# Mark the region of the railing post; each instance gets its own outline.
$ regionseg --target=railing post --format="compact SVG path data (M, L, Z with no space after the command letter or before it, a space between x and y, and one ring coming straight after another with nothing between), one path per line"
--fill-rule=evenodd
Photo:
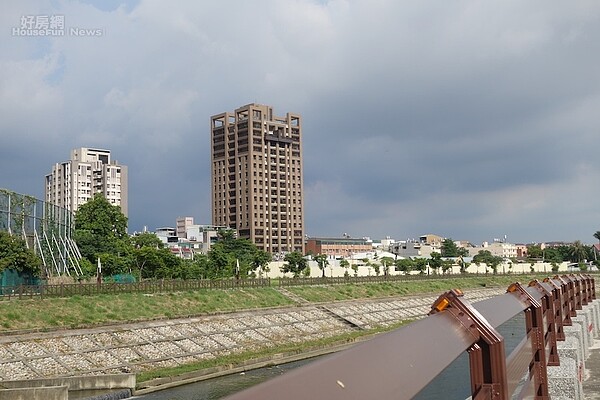
M526 289L519 283L513 283L506 291L516 296L522 301L530 306L524 310L526 318L526 335L531 341L533 356L533 365L531 373L534 379L534 391L536 400L549 399L546 354L543 327L543 319L542 305L528 293Z
M568 291L569 295L568 294L569 302L570 316L573 317L577 316L576 308L576 304L575 283L570 276L566 275L561 276L567 284Z
M575 310L582 310L584 304L583 301L583 291L580 277L574 274L572 274L568 277L574 282L574 288L575 294L574 292L575 302Z
M587 275L590 280L590 285L591 297L592 301L595 300L596 300L595 285L595 280L590 274Z
M556 337L557 341L565 341L566 337L564 331L563 322L564 324L563 311L563 301L562 299L564 295L562 291L562 286L559 286L554 280L546 277L543 281L549 284L553 287L554 316Z
M576 316L576 312L572 308L572 291L569 280L565 279L565 276L559 277L558 275L553 278L560 282L562 286L563 302L562 308L563 310L563 325L568 326L572 326L572 321L571 317Z
M468 350L470 362L471 386L472 398L476 400L483 399L494 399L505 400L509 398L504 341L503 337L497 331L469 302L463 299L463 293L458 290L452 290L439 297L433 305L429 315L446 310L463 325L468 328L470 332L477 340Z
M560 362L557 347L557 339L555 314L555 305L553 291L537 280L534 280L529 283L529 287L534 287L544 295L541 299L542 313L542 321L547 320L547 325L542 327L543 328L542 332L544 339L544 343L545 347L549 347L548 359L547 366L559 366Z
M585 285L584 302L586 305L590 303L594 300L592 294L592 284L593 280L589 274L585 274L585 275L581 274L580 276L582 280L582 281Z

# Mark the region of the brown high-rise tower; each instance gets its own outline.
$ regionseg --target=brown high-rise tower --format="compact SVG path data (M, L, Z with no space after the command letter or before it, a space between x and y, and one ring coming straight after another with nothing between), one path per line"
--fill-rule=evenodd
M287 113L285 117L274 117L272 107L253 103L240 107L232 113L222 113L211 117L212 205L212 224L220 226L227 226L236 230L239 238L248 238L260 248L273 254L276 259L289 252L295 251L304 253L302 158L302 128L300 115Z

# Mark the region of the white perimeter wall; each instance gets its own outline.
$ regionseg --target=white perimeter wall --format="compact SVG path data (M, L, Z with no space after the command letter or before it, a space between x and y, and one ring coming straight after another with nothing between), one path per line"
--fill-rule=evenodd
M535 272L547 273L550 276L558 273L552 271L552 264L539 262L532 264L526 263L500 264L497 269L497 273L510 273L517 274L530 273L532 267ZM329 264L325 269L325 277L343 277L346 269L339 266L339 260L329 260ZM270 271L265 275L270 278L292 277L292 274L288 273L284 275L281 271L285 262L279 261L268 264ZM358 270L358 276L376 276L375 268L359 265ZM471 263L467 269L467 273L475 273L486 274L486 264L475 265ZM309 261L310 277L322 277L322 272L315 261ZM565 262L559 265L558 274L576 272L567 268L569 263ZM391 266L389 270L390 275L400 275L404 273L395 270L394 266ZM449 273L456 274L460 274L460 266L454 265ZM350 276L355 276L354 271L350 266L347 270ZM493 273L492 268L487 268L487 273ZM383 275L383 267L380 267L380 275ZM418 272L412 271L411 274L418 274ZM352 263L356 263L353 259Z

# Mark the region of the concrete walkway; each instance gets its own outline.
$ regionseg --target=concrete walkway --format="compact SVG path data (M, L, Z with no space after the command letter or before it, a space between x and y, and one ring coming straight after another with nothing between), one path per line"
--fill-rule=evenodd
M583 391L584 399L593 400L600 400L600 341L596 340L594 344L590 349L590 355L586 362L585 367L586 369L583 384Z

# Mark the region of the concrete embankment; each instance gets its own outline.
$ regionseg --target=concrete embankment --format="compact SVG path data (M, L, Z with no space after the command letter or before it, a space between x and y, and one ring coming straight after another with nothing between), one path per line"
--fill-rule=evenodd
M72 400L81 399L91 399L102 396L105 399L117 400L130 397L135 389L136 382L135 374L112 374L108 375L97 375L33 379L0 381L0 387L5 390L0 390L0 400L10 400L25 399L29 400L46 399L50 400L54 399L59 400L68 399Z
M0 337L0 386L3 381L43 378L134 373L160 367L173 367L237 352L329 337L356 330L391 325L403 320L424 317L437 295L415 297L401 297L362 301L339 302L319 305L309 304L288 308L250 311L183 319L156 321L76 330L36 333ZM469 290L466 296L474 302L505 292L503 288L491 289Z

